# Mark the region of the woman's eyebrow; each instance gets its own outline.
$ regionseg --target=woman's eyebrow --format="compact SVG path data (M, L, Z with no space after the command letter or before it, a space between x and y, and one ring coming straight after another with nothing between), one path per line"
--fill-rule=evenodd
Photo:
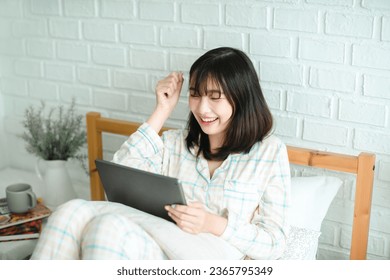
M208 93L212 93L217 92L218 93L222 93L221 90L217 89L212 89L205 91Z
M217 92L217 93L221 93L223 92L219 89L207 89L206 92L207 94ZM189 90L196 91L197 91L196 88L192 87L190 87Z

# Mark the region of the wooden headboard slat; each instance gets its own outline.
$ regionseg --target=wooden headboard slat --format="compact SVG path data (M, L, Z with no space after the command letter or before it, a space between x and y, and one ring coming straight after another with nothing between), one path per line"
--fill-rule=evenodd
M374 175L375 159L375 155L370 153L362 153L357 156L348 155L288 146L287 148L290 163L300 165L327 169L335 171L347 172L356 174L356 186L352 235L350 254L350 259L365 259L367 250L372 195ZM103 153L103 148L102 133L111 133L128 136L137 130L141 123L132 122L101 117L100 113L90 111L87 115L87 131L88 153L91 193L91 200L104 200L105 196L95 164L95 159L102 159ZM162 132L169 128L164 128Z
M127 121L105 118L101 117L101 118L96 119L96 126L98 130L98 131L103 132L128 136L135 132L138 128L140 125L140 123ZM165 127L161 129L160 134L165 131L170 129L172 128L169 128Z
M295 164L320 168L330 169L330 170L347 172L356 174L358 170L358 160L356 156L353 156L335 153L325 152L307 149L289 146L288 147L288 154L290 163Z
M103 131L99 124L100 113L94 112L89 112L86 117L87 133L88 152L89 172L90 178L91 200L104 200L105 196L102 184L95 165L95 159L103 159L103 148L102 133Z
M123 121L121 120L116 120L105 118L101 118L97 120L97 126L100 131L104 131L104 132L123 135L128 136L136 131L139 125L139 123Z
M350 258L353 259L366 259L366 249L368 245L369 229L373 187L375 163L375 155L367 153L361 153L358 157L358 169L356 181L356 187L353 222ZM359 250L359 248L365 248L365 250Z

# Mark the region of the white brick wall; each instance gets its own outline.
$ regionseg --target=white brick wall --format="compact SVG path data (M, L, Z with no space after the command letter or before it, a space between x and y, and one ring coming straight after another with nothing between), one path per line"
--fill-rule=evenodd
M360 37L367 38L371 38L373 33L374 16L357 15L345 13L327 13L325 19L325 33L327 34L345 36Z
M77 97L78 110L82 113L92 110L100 111L105 115L136 121L145 121L155 105L154 87L157 81L172 70L183 71L187 77L184 86L188 85L188 71L193 61L207 50L219 46L230 46L239 48L249 54L259 74L263 90L275 117L275 132L288 144L354 154L364 151L374 152L377 156L368 259L390 259L390 0L296 0L282 1L254 0L193 0L0 0L0 148L0 164L0 168L7 166L31 169L36 159L24 150L24 144L16 135L22 132L21 119L25 108L31 104L38 104L42 98L49 104L69 104L73 96ZM354 196L353 176L335 173L345 182L332 205L323 224L318 258L348 259ZM166 125L181 127L185 125L188 112L187 93L183 89L183 97ZM105 155L109 157L122 140L107 136L108 146ZM313 175L322 171L294 168L293 174ZM86 180L81 170L77 176Z
M252 33L250 39L250 44L249 46L251 54L268 56L285 57L291 57L292 41L290 37L277 36L273 36L265 33L261 34Z
M356 74L355 72L339 70L332 68L322 68L311 67L310 70L309 85L314 88L334 91L338 92L353 93L356 88Z
M49 30L51 37L57 38L74 39L79 39L81 31L79 27L80 25L78 21L73 19L67 20L69 19L63 19L51 18L53 19L49 19Z
M362 76L364 80L363 89L364 95L372 97L383 98L387 99L389 97L390 87L390 81L387 76L383 75L384 76L381 76L366 74Z
M96 10L95 1L93 0L85 0L81 1L77 0L63 0L64 10L64 15L70 17L94 17L96 14ZM40 3L39 5L43 5L45 4Z
M379 69L390 70L390 46L387 44L380 45L369 43L371 44L357 44L353 46L353 51L352 64L356 66L375 68Z
M127 43L140 44L151 45L155 45L157 42L157 27L152 24L121 24L120 29L120 38L121 42Z
M274 8L274 23L273 27L277 30L287 30L303 32L308 32L312 33L317 32L319 19L318 10L314 9L297 9L293 8Z
M260 62L260 81L273 82L282 84L286 84L299 86L303 84L303 80L304 76L303 74L304 66L296 63L288 63L284 62L280 63L268 62Z
M183 23L196 24L206 25L211 26L220 24L221 20L220 4L212 3L198 3L183 3L181 6L181 19Z
M101 3L100 10L101 8L101 16L105 18L122 19L123 19L127 20L135 17L136 6L134 0L128 0L130 1L124 0L115 1L109 0L102 0Z
M8 164L8 153L6 148L7 142L7 138L5 137L5 133L3 121L1 121L0 124L0 136L1 134L0 141L0 169L6 168ZM3 96L4 95L0 94L0 119L3 120L4 118L4 109L3 111L4 105ZM4 92L3 87L0 87L0 92ZM0 86L3 86L3 81L1 80ZM0 57L0 62L1 64L2 60ZM12 85L11 88L15 88Z
M88 45L84 44L85 43L66 42L58 41L56 45L56 50L58 59L61 60L65 60L77 62L87 62L89 58L89 54Z
M328 39L320 39L302 38L299 43L299 52L298 57L303 60L310 60L323 62L330 63L336 63L340 64L344 63L345 44L341 42L336 41L332 41Z
M252 3L246 4L238 3L230 4L226 4L226 14L225 19L226 25L231 26L237 26L257 28L265 28L267 24L267 6L263 4L259 4L252 1Z
M116 24L110 22L98 21L84 21L82 26L82 30L84 38L88 40L95 41L109 42L113 42L117 41L117 39ZM81 2L83 1L78 1Z
M60 15L60 1L58 0L32 0L31 3L31 12L35 14L50 15Z
M50 80L66 82L73 82L75 79L74 66L66 64L54 62L46 62L44 65L44 74L46 79Z
M166 47L192 48L200 48L200 30L197 28L189 27L161 27L161 46Z
M137 1L139 8L139 18L142 20L159 21L168 22L172 22L175 20L177 13L176 15L177 8L175 8L176 4L174 1L165 1L163 2L146 0L144 1Z
M97 64L105 65L110 66L119 66L119 67L128 65L127 64L126 53L126 49L122 47L99 46L96 46L92 47L92 60Z

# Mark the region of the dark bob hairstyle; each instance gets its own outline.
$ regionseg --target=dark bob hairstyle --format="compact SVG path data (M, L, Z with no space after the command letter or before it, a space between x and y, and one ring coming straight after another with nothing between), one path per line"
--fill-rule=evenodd
M199 92L205 92L207 85L207 80L211 79L219 85L234 110L227 128L223 145L215 152L211 154L208 135L204 133L191 111L187 124L188 134L186 138L186 143L188 150L193 147L198 147L197 156L202 153L205 158L209 160L224 160L232 153L248 153L254 144L262 140L270 133L273 123L272 116L262 92L257 74L249 57L241 51L233 48L223 47L208 51L194 62L190 70L190 87Z

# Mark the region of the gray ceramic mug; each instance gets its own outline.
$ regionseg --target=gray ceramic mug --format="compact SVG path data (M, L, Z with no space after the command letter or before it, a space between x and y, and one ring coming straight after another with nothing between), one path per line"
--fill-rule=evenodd
M32 191L32 187L29 184L21 183L11 185L6 188L6 197L9 210L13 213L24 213L28 211L36 206L37 200L35 193Z

